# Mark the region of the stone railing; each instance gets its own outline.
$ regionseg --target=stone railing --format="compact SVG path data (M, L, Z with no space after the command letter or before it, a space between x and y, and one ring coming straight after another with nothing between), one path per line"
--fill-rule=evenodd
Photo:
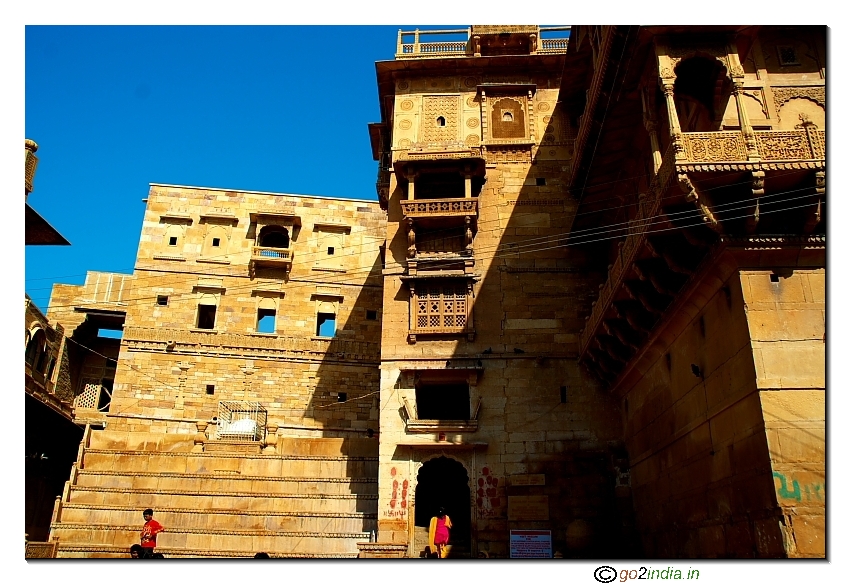
M447 199L413 200L401 200L403 214L405 218L432 218L465 216L476 217L478 213L478 198L451 198Z
M538 53L557 54L566 53L568 45L569 39L565 38L560 38L556 39L541 39Z
M788 161L825 159L825 131L814 128L796 130L774 130L754 132L759 159L763 161ZM744 134L737 131L723 131L721 132L690 132L682 134L685 159L678 161L691 164L712 163L748 162L748 155Z
M396 53L395 58L400 59L455 56L464 56L466 52L467 41L461 41L459 42L442 42L420 43L404 43L400 45L400 51Z

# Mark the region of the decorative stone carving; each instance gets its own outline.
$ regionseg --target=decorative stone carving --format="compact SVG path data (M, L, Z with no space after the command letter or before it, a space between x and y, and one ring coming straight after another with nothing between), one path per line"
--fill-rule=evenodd
M772 131L768 132L755 132L759 151L763 160L783 160L810 159L814 157L811 151L806 134L802 131Z
M747 148L742 134L738 132L695 132L683 134L686 157L688 161L695 162L743 161L747 160Z
M479 125L479 120L476 118L468 118L466 122L466 126L470 128L477 128Z
M412 122L408 119L404 119L399 122L399 128L403 130L407 130L411 128L412 126Z
M413 101L408 99L405 100L400 103L400 109L404 111L409 111L413 109L414 105Z
M816 87L772 87L773 96L776 107L778 109L792 98L806 98L818 103L821 107L825 108L825 86L818 86Z

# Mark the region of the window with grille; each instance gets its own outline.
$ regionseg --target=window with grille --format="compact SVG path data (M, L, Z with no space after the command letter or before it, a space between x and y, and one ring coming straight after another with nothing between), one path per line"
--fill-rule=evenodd
M467 287L465 283L456 283L452 284L432 284L416 288L416 307L414 319L414 329L421 331L436 330L456 331L466 327L468 314L467 307Z

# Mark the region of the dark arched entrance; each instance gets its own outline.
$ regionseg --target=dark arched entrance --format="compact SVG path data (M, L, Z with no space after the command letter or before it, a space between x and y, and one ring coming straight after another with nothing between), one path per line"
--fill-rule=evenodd
M425 462L419 470L415 495L415 541L417 554L422 551L427 544L427 534L431 518L435 516L440 506L444 507L453 524L450 541L451 547L449 556L469 556L470 542L470 498L469 477L465 468L457 461L442 456Z

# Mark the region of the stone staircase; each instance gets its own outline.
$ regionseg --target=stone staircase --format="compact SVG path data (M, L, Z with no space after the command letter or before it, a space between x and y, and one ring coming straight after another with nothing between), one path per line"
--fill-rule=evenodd
M50 539L58 543L57 557L95 558L128 557L128 548L139 541L143 508L154 508L154 518L166 528L158 537L157 550L170 558L249 557L262 550L274 557L326 558L357 557L357 542L369 541L370 531L377 529L377 439L279 437L275 448L251 451L239 443L230 452L225 444L208 445L205 452L193 451L192 435L146 434L87 430L69 481L54 510Z

